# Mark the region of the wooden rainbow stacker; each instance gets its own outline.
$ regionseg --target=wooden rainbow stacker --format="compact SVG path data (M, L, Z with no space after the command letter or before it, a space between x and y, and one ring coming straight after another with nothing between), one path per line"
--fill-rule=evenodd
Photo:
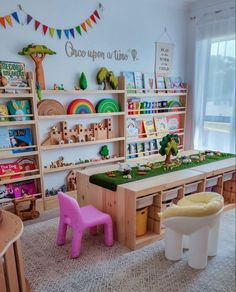
M225 200L225 208L230 208L235 207L235 202L236 192L235 185L236 181L235 162L235 157L233 157L194 167L147 178L143 177L143 179L136 181L118 185L116 191L113 191L90 182L90 177L95 174L114 171L118 170L119 166L115 165L84 170L77 173L77 180L78 200L81 206L92 204L101 210L110 214L113 220L114 238L124 245L132 249L137 249L162 238L164 231L157 213L165 208L165 202L169 199L175 202L182 198L182 197L191 193L203 191L211 189L223 195ZM136 210L144 206L148 207L147 232L141 236L136 236ZM193 155L198 152L193 150L191 151L183 151L180 155ZM148 162L148 158L139 163ZM162 161L164 157L160 157L158 160Z

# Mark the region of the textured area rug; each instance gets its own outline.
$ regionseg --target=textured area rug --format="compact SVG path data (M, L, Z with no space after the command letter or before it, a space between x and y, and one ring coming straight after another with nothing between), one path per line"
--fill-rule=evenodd
M68 239L65 245L61 247L56 246L55 243L58 219L53 219L25 227L22 239L22 243L25 262L26 275L30 283L32 291L43 292L67 292L82 291L86 292L91 291L108 292L119 291L125 292L134 291L148 291L175 292L179 291L194 292L208 291L231 292L235 291L235 209L227 212L223 213L221 224L220 239L218 255L208 259L208 265L206 269L202 270L194 270L187 265L187 258L188 252L186 251L182 260L175 262L166 260L164 254L164 241L159 241L144 248L136 251L131 251L125 247L116 242L112 248L106 247L103 243L103 235L92 236L85 234L82 244L81 255L78 259L71 260L69 257L71 233L68 233Z

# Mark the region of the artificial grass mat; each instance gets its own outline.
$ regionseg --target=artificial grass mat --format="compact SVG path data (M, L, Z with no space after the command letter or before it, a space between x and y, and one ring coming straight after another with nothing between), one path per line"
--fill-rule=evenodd
M174 169L169 169L165 170L164 167L164 163L162 162L157 162L156 165L161 165L161 167L152 169L149 171L147 171L145 175L141 175L137 174L138 170L138 167L133 167L130 173L132 177L131 179L124 178L123 175L124 176L123 172L122 172L118 170L113 172L115 175L115 177L108 177L107 172L103 173L93 174L95 175L90 176L90 183L92 183L107 189L114 191L116 191L118 185L136 181L168 173L185 169L192 168L197 166L206 164L210 163L229 158L235 157L235 155L233 154L225 153L221 153L221 156L216 155L212 156L206 156L205 160L200 162L194 161L190 163L185 164L183 163L179 166L172 168Z

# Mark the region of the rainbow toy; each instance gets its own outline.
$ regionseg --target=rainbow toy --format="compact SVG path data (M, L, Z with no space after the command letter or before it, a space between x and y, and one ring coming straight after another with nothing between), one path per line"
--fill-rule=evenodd
M120 107L117 101L113 99L109 98L107 99L103 99L101 100L97 103L96 108L97 113L101 113L114 112L118 112L120 111Z
M95 107L94 106L89 100L85 99L77 99L73 101L69 104L67 111L68 114L83 114L96 113Z

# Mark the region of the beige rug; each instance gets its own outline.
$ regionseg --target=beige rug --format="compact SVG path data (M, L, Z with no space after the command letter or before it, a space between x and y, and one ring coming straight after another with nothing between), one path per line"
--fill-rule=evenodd
M224 291L231 292L235 291L235 209L223 214L221 227L219 251L216 257L209 258L208 265L205 270L194 270L187 265L187 252L185 252L184 257L181 261L173 262L166 260L164 254L164 244L162 240L137 251L131 251L116 242L112 248L104 247L102 234L95 236L85 235L82 244L82 252L80 258L73 260L69 259L70 240L71 234L68 238L66 245L62 247L56 247L55 242L58 219L53 219L25 227L22 242L25 261L26 275L31 285L32 291L43 292L67 292L82 291L86 292L91 291L108 292L119 291L125 292L134 291L150 292L154 291L169 292L187 291L205 292Z

